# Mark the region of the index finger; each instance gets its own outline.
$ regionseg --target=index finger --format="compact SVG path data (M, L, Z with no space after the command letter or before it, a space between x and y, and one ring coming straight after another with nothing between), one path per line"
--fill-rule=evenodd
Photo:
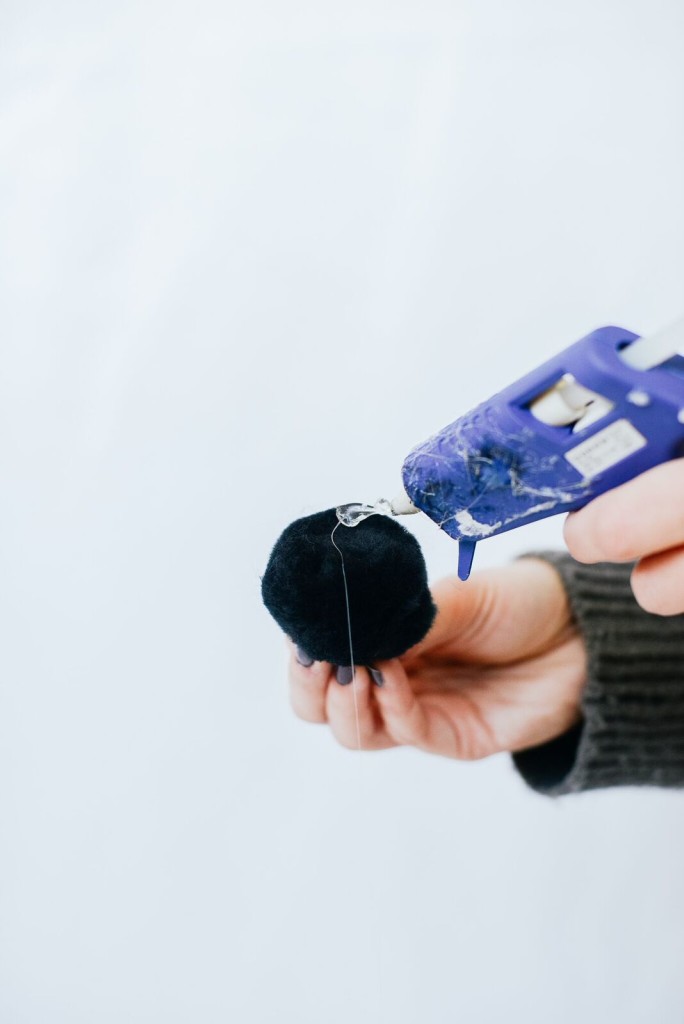
M632 480L599 496L579 511L570 513L565 523L564 534L569 551L579 562L592 563L600 561L628 562L681 545L684 541L684 458L678 458L648 470Z

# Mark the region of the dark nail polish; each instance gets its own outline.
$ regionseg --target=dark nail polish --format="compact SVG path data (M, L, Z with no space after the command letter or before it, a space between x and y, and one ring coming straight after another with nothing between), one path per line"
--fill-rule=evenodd
M300 647L296 647L295 654L296 659L301 666L309 668L314 662L314 659L310 658Z
M341 685L349 685L353 679L353 668L350 666L338 666L336 673L337 682Z
M372 677L374 683L379 687L383 686L384 682L384 679L380 671L372 668L370 668L370 673Z

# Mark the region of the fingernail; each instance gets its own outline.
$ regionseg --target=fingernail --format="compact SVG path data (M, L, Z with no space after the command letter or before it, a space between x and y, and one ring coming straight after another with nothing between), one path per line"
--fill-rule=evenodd
M382 673L378 670L370 668L370 673L375 684L379 687L383 686L384 680Z
M338 666L336 673L336 677L339 684L344 686L349 684L352 682L354 673L352 666Z
M301 666L309 668L314 662L315 660L308 656L301 648L297 646L295 650L295 655L296 659Z

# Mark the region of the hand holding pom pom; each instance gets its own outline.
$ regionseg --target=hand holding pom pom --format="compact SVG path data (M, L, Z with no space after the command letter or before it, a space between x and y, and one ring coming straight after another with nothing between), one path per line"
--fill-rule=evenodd
M354 527L339 525L333 541L330 537L338 524L336 511L331 509L297 520L286 528L273 549L262 582L262 597L267 609L286 634L314 660L346 665L351 662L349 635L341 554L343 558L348 589L354 661L361 666L399 656L425 637L433 622L436 611L428 587L426 568L420 547L414 536L397 522L385 515L373 515Z

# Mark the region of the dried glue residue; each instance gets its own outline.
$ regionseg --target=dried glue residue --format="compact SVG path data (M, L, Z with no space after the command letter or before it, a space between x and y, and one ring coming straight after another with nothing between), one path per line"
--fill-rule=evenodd
M501 406L482 405L441 431L413 450L404 463L403 474L405 488L412 501L450 535L458 539L479 540L522 523L577 507L591 496L591 482L578 478L578 473L552 444L526 427L514 432L503 429Z
M369 517L378 514L393 515L392 504L387 499L379 499L372 504L355 502L342 505L336 508L336 513L339 523L351 528L355 527Z
M460 510L454 516L454 520L458 524L460 535L466 538L482 538L487 536L492 533L502 525L502 523L486 524L478 522L468 510Z

